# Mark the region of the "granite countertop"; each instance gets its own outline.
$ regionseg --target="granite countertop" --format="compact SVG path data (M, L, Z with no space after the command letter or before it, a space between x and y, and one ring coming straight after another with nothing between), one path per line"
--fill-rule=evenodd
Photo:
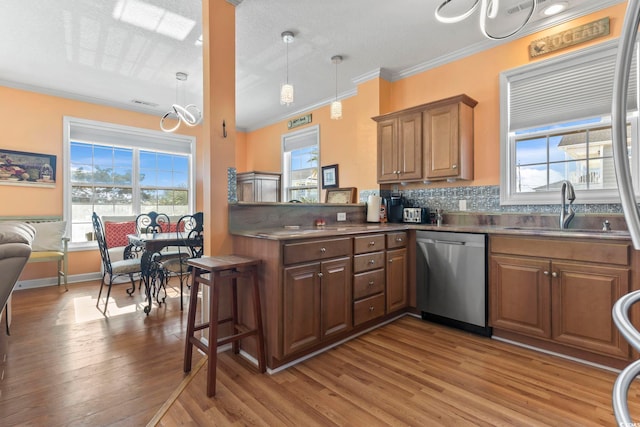
M353 235L375 232L387 232L409 230L415 230L493 234L531 236L560 237L565 238L593 238L611 240L630 240L629 232L625 230L602 231L601 229L571 229L561 230L557 228L514 226L482 225L444 225L440 226L424 224L393 223L378 224L374 223L352 224L340 225L335 224L317 227L299 227L291 228L285 227L235 231L230 234L234 235L274 240L283 240L304 239Z

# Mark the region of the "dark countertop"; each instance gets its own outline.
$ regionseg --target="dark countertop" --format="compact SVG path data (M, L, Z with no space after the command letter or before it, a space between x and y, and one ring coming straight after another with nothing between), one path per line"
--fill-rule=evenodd
M572 238L587 238L611 240L630 240L629 232L625 230L619 230L603 231L599 229L571 229L561 230L557 228L528 227L485 225L445 225L439 226L423 224L395 223L378 224L374 223L365 223L361 224L347 224L341 225L333 224L320 227L310 227L288 228L284 227L237 231L231 232L232 235L273 240L289 240L306 239L322 237L333 237L353 235L376 232L388 232L408 230L416 230L492 234Z

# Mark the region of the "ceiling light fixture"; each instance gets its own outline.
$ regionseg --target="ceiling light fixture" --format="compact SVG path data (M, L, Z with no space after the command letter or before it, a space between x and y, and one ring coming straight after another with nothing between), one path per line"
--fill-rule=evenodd
M543 14L546 16L550 16L555 15L565 10L568 6L567 2L562 1L564 2L558 2L550 5L543 10Z
M189 104L184 107L178 104L179 82L187 80L189 74L182 72L176 72L176 103L172 105L171 110L166 113L160 120L160 127L163 132L173 132L178 129L181 123L191 127L198 125L202 119L202 114L195 104ZM171 128L165 127L165 123L167 119L177 120L175 126Z
M288 47L290 43L293 43L294 39L294 34L290 31L286 31L281 34L282 39L286 46L286 78L285 83L282 84L280 94L280 103L287 106L293 103L294 99L294 89L293 85L289 83L289 70Z
M435 17L440 22L449 24L459 22L471 16L476 9L480 6L480 29L483 35L488 38L494 40L501 40L512 36L519 32L530 20L534 13L537 0L526 0L514 7L504 7L501 11L500 6L500 0L446 0L435 9ZM516 23L515 28L511 26L514 21Z
M342 103L338 99L338 64L342 63L343 57L339 55L336 55L331 58L332 63L335 64L335 100L331 103L330 114L331 119L337 120L342 118Z

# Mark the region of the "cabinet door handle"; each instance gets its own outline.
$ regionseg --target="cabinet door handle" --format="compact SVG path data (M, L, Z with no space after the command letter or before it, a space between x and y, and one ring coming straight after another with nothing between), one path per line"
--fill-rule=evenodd
M326 251L326 248L322 247L321 249L320 247L320 252L323 253L327 252Z
M375 246L375 241L370 241L369 244L369 246Z
M557 278L558 276L557 272L552 272L552 277Z
M368 282L368 286L373 286L374 285L374 281L372 280Z
M375 260L374 259L370 259L369 262L370 266L371 265L375 264Z
M375 307L374 309L374 306L370 306L369 309L370 312L374 311Z
M389 259L389 263L393 263L393 259Z
M403 240L403 238L402 237L398 237L394 240L397 242L402 242Z
M546 277L547 275L548 277L549 273L548 271L544 271L543 273Z
M319 272L318 274L317 272L318 277L323 277L323 273Z
M453 164L452 167L452 169L457 169L457 165L455 164Z

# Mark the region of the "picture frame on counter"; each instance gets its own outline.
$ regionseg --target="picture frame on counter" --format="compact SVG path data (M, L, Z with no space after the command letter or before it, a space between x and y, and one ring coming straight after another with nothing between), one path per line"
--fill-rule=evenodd
M322 167L322 189L334 188L338 188L338 163L333 165L325 166Z
M56 156L53 155L0 149L0 185L34 186L35 187L55 187L56 177Z
M325 203L348 204L357 203L357 187L347 187L345 188L327 189L325 199Z

